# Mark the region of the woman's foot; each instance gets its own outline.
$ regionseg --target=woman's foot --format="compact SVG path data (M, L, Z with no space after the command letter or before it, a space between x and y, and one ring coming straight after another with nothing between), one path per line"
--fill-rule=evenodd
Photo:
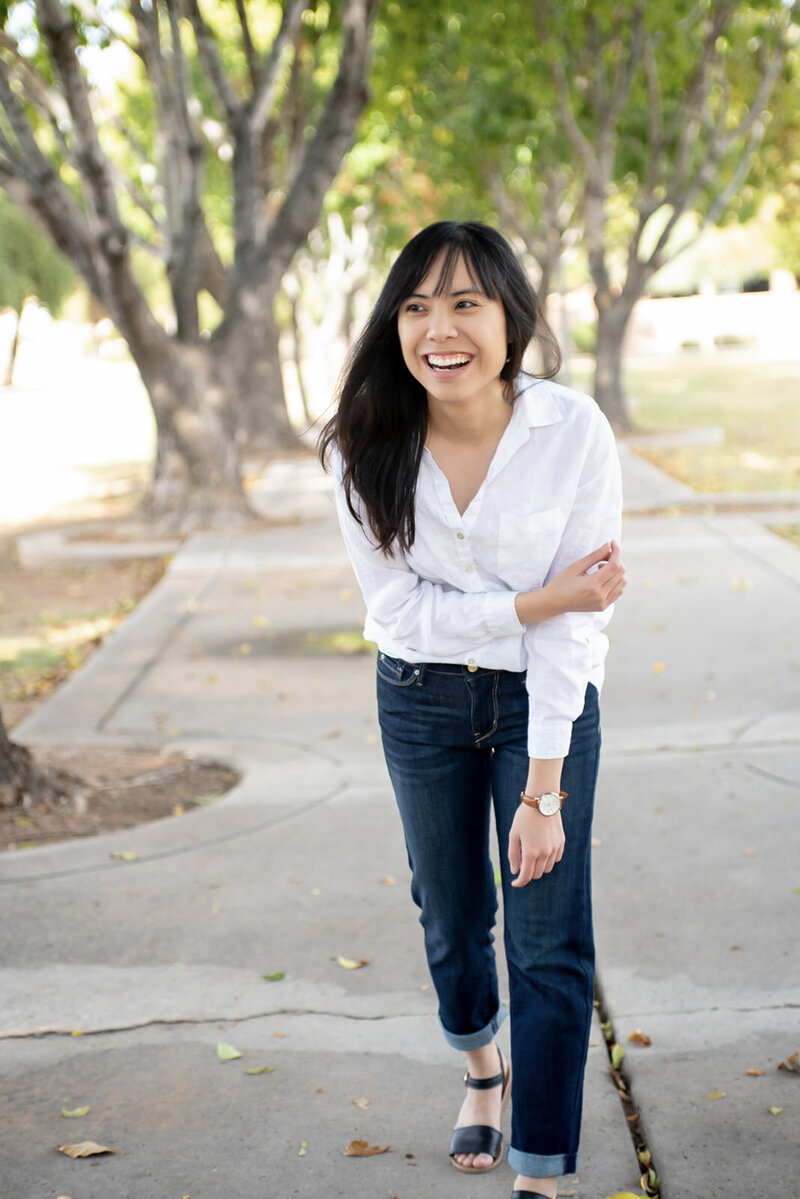
M518 1175L515 1181L513 1199L518 1195L534 1194L545 1199L556 1199L557 1195L558 1178L537 1178Z
M503 1112L508 1101L510 1090L510 1067L504 1060L494 1043L467 1053L468 1083L465 1097L456 1122L451 1152L452 1163L460 1170L468 1172L484 1172L498 1164L502 1151L502 1141L499 1132ZM475 1135L486 1142L486 1152L452 1152L464 1142L464 1137L457 1137L458 1129L476 1129ZM477 1085L483 1080L490 1081L497 1079L494 1085L485 1088ZM496 1136L492 1136L493 1130L497 1130Z

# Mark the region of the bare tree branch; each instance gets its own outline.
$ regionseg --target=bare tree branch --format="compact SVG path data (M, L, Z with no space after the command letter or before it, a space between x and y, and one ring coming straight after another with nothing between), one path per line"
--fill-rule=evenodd
M186 12L193 28L200 58L205 73L217 97L219 103L231 129L235 129L241 126L243 113L243 105L232 85L224 68L217 46L215 37L202 15L196 0L183 0Z
M244 0L234 0L242 32L242 37L252 90L255 93L259 85L260 71L259 59L252 40Z
M300 25L301 16L306 4L305 0L287 0L283 13L281 25L271 47L269 55L263 67L260 84L255 94L251 114L251 127L254 138L260 138L272 110L277 90L277 84L281 63L285 49L290 45Z

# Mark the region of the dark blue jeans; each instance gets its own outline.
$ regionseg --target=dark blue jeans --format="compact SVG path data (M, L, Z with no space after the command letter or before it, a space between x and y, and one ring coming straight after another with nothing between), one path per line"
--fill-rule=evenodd
M420 909L428 963L438 997L440 1021L448 1043L461 1051L489 1044L507 1014L499 999L492 931L497 909L495 871L488 852L492 802L500 851L511 1031L513 1117L508 1161L519 1174L549 1178L576 1171L584 1073L593 1003L594 954L590 878L591 823L600 744L597 690L589 684L583 713L574 723L569 754L564 763L561 788L569 793L562 812L566 838L565 855L548 876L514 889L506 855L510 828L528 772L527 739L528 705L524 674L455 665L407 663L379 652L377 692L384 753L402 819L412 876L412 897Z

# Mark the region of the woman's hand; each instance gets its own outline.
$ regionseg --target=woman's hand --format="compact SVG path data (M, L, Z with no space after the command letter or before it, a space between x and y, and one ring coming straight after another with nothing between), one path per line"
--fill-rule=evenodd
M522 624L544 621L568 612L602 612L620 597L626 584L625 570L621 557L620 547L615 541L611 541L562 570L542 588L534 591L518 593L514 599L517 616Z
M559 612L588 612L603 611L620 597L626 584L625 570L621 557L620 546L612 540L561 571L543 588L543 592Z
M551 816L541 815L537 809L521 803L513 821L509 837L508 858L511 872L519 876L511 882L513 887L522 887L550 872L563 855L565 844L565 838L560 811Z

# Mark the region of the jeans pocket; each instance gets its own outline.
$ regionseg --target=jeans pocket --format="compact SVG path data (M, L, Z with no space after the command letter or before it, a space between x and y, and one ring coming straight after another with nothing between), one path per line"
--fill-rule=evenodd
M404 687L410 686L418 680L420 671L418 666L400 659L394 658L379 651L377 658L377 673L380 679L395 686Z

